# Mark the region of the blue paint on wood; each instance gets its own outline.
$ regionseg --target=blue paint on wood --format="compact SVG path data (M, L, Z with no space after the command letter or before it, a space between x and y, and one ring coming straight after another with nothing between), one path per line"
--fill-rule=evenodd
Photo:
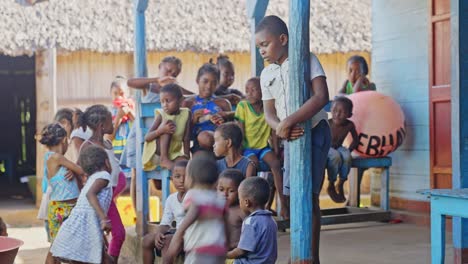
M136 191L137 231L139 235L144 235L146 232L146 220L148 217L149 210L147 200L146 203L144 197L148 197L148 187L147 180L143 179L141 159L143 136L140 129L142 124L140 118L136 118L137 133L136 156L137 161L136 166ZM134 65L135 77L146 77L147 75L146 48L145 25L145 11L147 7L147 0L134 0L135 27L134 34ZM141 92L137 90L136 97L136 112L138 117L140 112L141 96Z
M309 120L305 125L305 135L297 140L290 142L291 149L290 162L291 166L290 170L291 196L291 254L292 262L306 261L311 263L312 257L311 251L312 237L311 223L312 221L312 187L313 183L310 174L312 164L311 163L311 125ZM289 105L292 112L297 111L302 105L310 96L310 64L309 35L310 1L294 0L290 0L290 5L289 28L295 30L290 30L289 41Z
M451 68L451 93L452 115L452 178L453 188L468 188L468 48L466 44L468 40L468 1L459 0L451 0L451 7ZM468 220L455 217L453 220L453 244L456 249L468 248Z
M266 12L268 6L269 0L248 0L247 3L247 14L250 19L251 35L251 58L252 72L252 76L260 76L261 72L264 67L264 61L260 54L258 49L255 43L255 29L258 24L264 16Z

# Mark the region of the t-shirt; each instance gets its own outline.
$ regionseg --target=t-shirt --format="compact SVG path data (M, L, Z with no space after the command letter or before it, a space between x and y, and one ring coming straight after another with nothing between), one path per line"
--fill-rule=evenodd
M241 101L237 106L235 114L235 119L243 123L244 125L244 148L255 149L262 149L268 146L268 141L270 137L271 133L271 129L265 120L264 113L256 113L252 105L247 101Z
M260 79L262 91L262 101L275 100L275 107L278 118L282 120L291 114L288 104L289 100L289 62L287 58L281 65L275 64L271 64L262 71ZM315 55L311 53L311 79L321 76L325 76L322 66ZM322 108L312 119L312 128L322 120L327 120L327 114Z
M171 194L167 199L165 203L163 214L160 223L160 225L164 225L171 226L172 222L175 221L176 223L176 227L178 228L185 216L185 213L184 208L182 202L179 202L178 197L178 192Z
M71 132L70 139L73 139L75 137L79 138L83 140L87 140L92 136L92 132L90 128L87 128L85 132L82 127L80 127L75 129Z
M214 256L223 256L227 253L226 242L226 237L224 223L224 215L226 214L225 201L213 190L208 190L190 189L186 194L183 203L184 209L187 210L192 206L196 206L198 209L198 218L193 224L188 227L184 235L184 248L185 252L192 252Z
M219 175L220 174L225 170L229 168L232 169L237 169L241 171L245 178L247 171L248 165L252 163L253 165L254 163L248 158L243 156L240 161L233 166L234 167L229 167L227 164L226 159L224 158L220 160L217 160L217 166Z
M273 220L271 212L266 210L258 210L249 215L243 222L241 235L238 248L249 252L241 258L235 259L234 264L264 264L275 263L277 258L277 226L275 221Z

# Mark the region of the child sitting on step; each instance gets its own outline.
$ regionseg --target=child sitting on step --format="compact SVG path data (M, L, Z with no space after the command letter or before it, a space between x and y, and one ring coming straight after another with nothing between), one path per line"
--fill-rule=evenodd
M327 163L328 180L329 180L327 191L331 199L335 202L342 202L346 201L343 187L348 178L352 160L351 153L357 146L359 141L358 138L354 123L349 119L352 115L353 104L351 100L341 95L340 97L336 97L332 104L331 112L333 117L329 121L332 138L331 148L329 149ZM345 139L350 132L353 140L349 147L349 148L342 146ZM336 186L335 183L338 173L340 177Z
M191 114L189 109L180 107L183 100L182 90L180 86L176 84L168 84L161 89L160 97L162 109L156 109L154 123L148 132L145 137L145 143L142 157L145 170L154 170L159 165L167 169L172 169L174 162L180 159L188 159L190 154L190 134Z

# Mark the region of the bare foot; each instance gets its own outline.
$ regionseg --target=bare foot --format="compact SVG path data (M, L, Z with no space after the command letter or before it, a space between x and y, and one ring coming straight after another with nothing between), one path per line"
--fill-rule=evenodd
M174 162L168 159L161 157L160 164L161 167L171 170L173 166Z
M336 191L334 183L331 183L330 181L328 188L327 187L327 192L332 200L336 203L338 203L340 202L340 198Z

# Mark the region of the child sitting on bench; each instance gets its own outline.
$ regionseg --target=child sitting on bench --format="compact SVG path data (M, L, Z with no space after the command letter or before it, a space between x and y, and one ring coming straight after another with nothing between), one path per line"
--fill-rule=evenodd
M327 190L330 197L334 202L345 202L346 200L343 187L348 177L352 162L351 152L356 148L359 141L358 138L354 123L349 119L352 115L353 104L351 100L343 96L339 96L333 101L331 111L332 117L329 121L332 138L332 144L328 154L327 164L327 168L329 184ZM345 139L350 132L353 140L348 149L347 147L342 146ZM341 175L337 185L335 187L335 182L339 173Z

